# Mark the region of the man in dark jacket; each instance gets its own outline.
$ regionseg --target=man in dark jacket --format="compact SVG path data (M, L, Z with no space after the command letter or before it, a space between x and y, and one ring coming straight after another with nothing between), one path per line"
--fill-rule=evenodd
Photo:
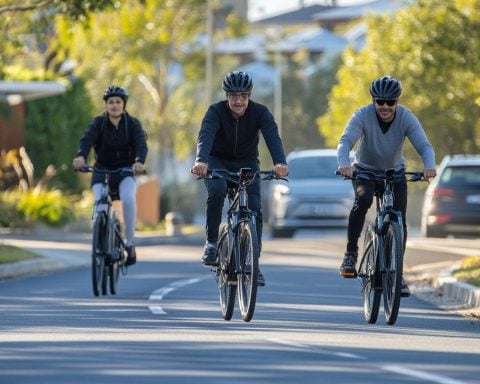
M279 177L284 177L289 174L282 142L278 132L278 128L271 113L266 106L255 102L250 99L253 86L252 78L249 74L239 71L235 71L227 74L223 82L223 89L226 93L226 99L211 105L204 116L198 138L196 159L191 171L198 176L205 176L208 169L225 169L236 173L241 168L250 168L254 170L259 170L258 149L260 132L262 133L273 161L275 174ZM202 260L205 265L216 265L216 247L223 206L226 195L227 185L224 180L205 180L208 193L206 207L206 229L207 239ZM257 213L256 217L257 237L261 245L262 221L260 182L257 180L248 187L249 201L249 208ZM259 271L258 281L261 286L265 284L263 274Z
M94 148L95 156L95 168L100 169L114 170L124 168L132 170L134 175L142 173L148 150L146 140L146 136L139 121L125 111L128 95L124 88L111 85L105 91L103 97L106 109L105 113L93 119L80 140L79 147L72 166L77 170L81 169L85 164L91 149ZM135 178L129 173L112 174L110 178L110 189L114 194L118 193L122 204L125 227L127 258L127 265L136 264L136 254L134 244L134 236L136 217L136 190L137 186ZM91 183L96 202L100 199L103 179L103 173L94 172Z

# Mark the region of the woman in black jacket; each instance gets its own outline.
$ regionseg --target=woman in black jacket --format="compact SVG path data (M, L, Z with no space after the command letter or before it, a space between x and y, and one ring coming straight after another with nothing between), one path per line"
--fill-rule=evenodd
M127 113L126 106L128 95L124 88L111 85L105 91L103 97L106 109L105 113L93 119L81 138L76 156L73 161L73 167L77 170L82 168L86 163L90 151L93 147L95 155L95 168L113 170L123 168L131 168L135 175L142 173L148 150L146 142L146 136L139 121ZM134 176L123 173L111 174L110 181L110 189L113 194L117 191L122 204L125 227L127 258L127 265L136 264L136 254L134 244L134 236L136 220L136 191L137 185ZM96 201L100 199L103 173L94 172L92 178L92 188Z

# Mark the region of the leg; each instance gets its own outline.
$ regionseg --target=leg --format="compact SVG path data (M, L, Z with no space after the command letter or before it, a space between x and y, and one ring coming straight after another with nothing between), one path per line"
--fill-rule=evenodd
M354 204L350 213L347 234L347 247L340 269L340 274L346 278L353 278L357 277L356 264L358 256L358 240L361 234L364 224L366 214L372 203L375 190L375 183L367 180L356 180L352 182L355 194Z
M120 182L119 187L119 195L122 202L123 214L125 225L126 245L130 246L134 244L134 237L136 221L136 191L137 187L136 180L131 177L126 177Z
M137 186L136 181L133 177L126 177L119 183L119 196L122 203L124 223L125 223L126 247L127 255L126 266L136 264L136 252L134 244L134 238L136 219L136 190Z

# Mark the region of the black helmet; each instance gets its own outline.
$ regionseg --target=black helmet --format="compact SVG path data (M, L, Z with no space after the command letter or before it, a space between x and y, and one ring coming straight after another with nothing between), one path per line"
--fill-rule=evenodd
M397 80L389 76L385 76L372 81L370 88L370 92L371 96L375 98L391 100L396 99L400 96L402 89L401 83Z
M105 102L109 98L115 96L121 97L126 105L128 99L128 95L126 91L123 87L111 85L106 88L104 92L103 99Z
M253 87L253 82L251 76L245 72L239 71L235 71L228 73L225 77L223 81L223 90L226 92L250 92Z

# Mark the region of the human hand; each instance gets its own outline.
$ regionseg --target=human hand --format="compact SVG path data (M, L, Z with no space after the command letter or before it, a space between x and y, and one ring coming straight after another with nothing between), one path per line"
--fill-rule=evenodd
M145 169L144 164L143 164L139 162L135 162L132 167L132 172L133 170L134 175L138 175L144 173Z
M195 175L203 177L207 175L208 168L208 164L203 162L195 162L195 163L191 169L191 173L195 174Z
M73 167L75 170L79 170L83 168L85 164L85 159L83 156L79 156L75 158L74 157L73 163Z
M286 164L276 164L274 167L274 171L276 176L279 177L284 177L288 176L289 171L288 170L288 165Z
M435 177L437 174L436 169L432 168L425 168L423 172L424 176L424 177L426 180L430 180L430 179Z
M343 166L339 166L338 169L340 173L343 177L351 178L353 175L353 167L352 167L349 165L341 165Z

